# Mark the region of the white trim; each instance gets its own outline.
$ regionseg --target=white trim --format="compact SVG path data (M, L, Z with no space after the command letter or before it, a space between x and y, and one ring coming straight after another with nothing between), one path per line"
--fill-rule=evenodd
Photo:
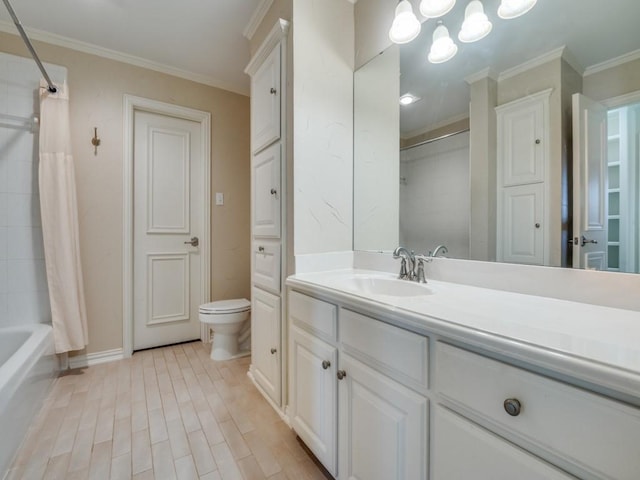
M201 303L206 303L210 301L210 254L211 244L210 240L211 222L211 113L125 94L124 99L124 120L123 191L123 357L130 357L133 351L133 179L133 146L134 110L142 111L181 118L199 123L201 132L201 148L203 155L202 191L203 193L202 230L200 238L201 278ZM203 328L200 335L203 336Z
M243 36L249 40L253 40L252 39L260 24L261 24L272 5L274 0L261 0L261 1L254 11L251 18L243 31Z
M69 357L68 362L68 368L70 369L83 368L99 364L120 360L124 358L123 349L114 349L95 353L85 354Z
M604 100L600 102L608 109L610 109L624 106L637 103L640 103L640 90L633 92L623 95Z
M244 71L248 75L253 76L279 42L283 38L288 34L290 23L286 20L280 18L276 23L260 47L251 59Z
M487 67L477 72L472 74L471 74L464 78L465 82L470 85L482 79L489 78L493 80L498 80L498 75L491 67Z
M576 61L566 47L567 46L562 46L544 54L516 66L508 69L500 73L498 77L499 82L508 79L551 61L562 58L580 74L584 73L584 68Z
M31 39L101 57L136 66L202 84L247 96L249 95L248 87L242 88L235 83L228 83L209 76L185 70L136 56L113 50L40 30L24 28ZM11 23L0 20L0 31L16 35L15 26Z
M640 59L640 49L633 51L622 55L588 67L586 68L584 73L584 77L607 70L624 64L632 61Z

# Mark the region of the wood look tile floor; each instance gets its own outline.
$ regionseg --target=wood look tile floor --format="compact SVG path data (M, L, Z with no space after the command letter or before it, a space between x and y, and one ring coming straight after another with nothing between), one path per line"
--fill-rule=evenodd
M159 479L244 480L264 479L277 480L326 480L325 476L297 441L294 432L288 428L257 390L246 375L250 361L249 357L223 362L215 362L209 359L209 346L194 342L139 352L128 359L71 371L56 379L41 411L34 421L8 475L8 479L46 480L53 479Z

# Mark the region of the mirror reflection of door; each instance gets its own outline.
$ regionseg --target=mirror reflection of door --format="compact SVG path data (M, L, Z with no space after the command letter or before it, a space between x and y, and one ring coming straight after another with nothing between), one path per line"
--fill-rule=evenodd
M636 273L640 273L640 210L639 206L640 190L640 103L618 106L610 109L581 95L574 95L574 208L573 267L580 268Z

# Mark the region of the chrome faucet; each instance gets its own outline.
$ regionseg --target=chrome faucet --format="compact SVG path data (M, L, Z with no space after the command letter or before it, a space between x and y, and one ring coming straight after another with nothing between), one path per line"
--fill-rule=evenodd
M444 255L444 254L448 253L448 250L446 246L444 245L438 245L430 255L432 257L437 257L440 252Z
M415 276L415 257L413 253L409 251L404 247L399 246L394 250L393 254L393 258L396 259L401 258L401 267L400 272L398 278L403 279L413 280Z

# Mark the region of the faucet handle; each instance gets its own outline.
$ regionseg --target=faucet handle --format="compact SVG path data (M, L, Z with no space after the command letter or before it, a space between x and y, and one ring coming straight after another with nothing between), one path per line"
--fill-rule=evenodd
M401 266L399 276L398 278L401 279L406 279L408 276L406 259L403 256L401 259Z
M424 270L424 261L425 259L421 256L417 256L417 261L418 259L416 278L415 280L419 283L427 283Z

